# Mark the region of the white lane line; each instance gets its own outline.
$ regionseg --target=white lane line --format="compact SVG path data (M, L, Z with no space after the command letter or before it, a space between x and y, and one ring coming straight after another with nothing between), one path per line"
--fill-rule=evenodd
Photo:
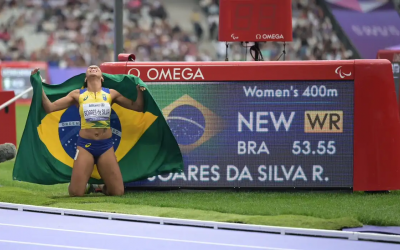
M10 243L28 245L32 245L49 247L64 248L71 249L88 250L109 250L107 249L92 248L80 247L70 246L62 245L58 245L48 244L29 242L16 241L6 240L1 240L0 238L0 242Z
M153 240L168 241L174 242L189 243L208 245L225 246L243 248L261 249L272 250L295 250L297 249L278 248L258 246L242 245L230 244L210 242L198 241L184 240L164 238L149 237L143 236L126 235L120 234L116 234L96 232L84 231L65 229L54 228L42 227L22 225L10 224L0 223L0 226L5 226L25 228L36 229L67 232L76 233L91 234L96 235L111 236L118 237L133 238Z

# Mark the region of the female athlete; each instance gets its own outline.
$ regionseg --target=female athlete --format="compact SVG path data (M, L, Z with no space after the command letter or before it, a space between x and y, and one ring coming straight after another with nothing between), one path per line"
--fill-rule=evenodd
M54 102L49 101L43 89L42 100L42 104L46 113L49 113L65 109L73 105L78 105L81 118L81 127L77 143L77 149L74 161L70 184L68 190L70 196L83 196L87 190L87 184L96 163L100 175L104 182L100 190L106 195L115 196L119 196L124 194L124 186L121 172L114 151L112 139L112 132L110 126L111 105L115 103L125 108L139 112L143 112L143 93L146 89L137 85L137 98L135 102L125 97L115 90L102 87L103 79L101 69L97 66L91 66L87 68L84 88L71 91L68 95ZM39 69L35 69L32 74L37 73Z

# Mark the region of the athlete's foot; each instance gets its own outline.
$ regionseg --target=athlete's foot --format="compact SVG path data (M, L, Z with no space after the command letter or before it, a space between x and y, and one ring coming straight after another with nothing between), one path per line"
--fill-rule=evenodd
M98 184L97 186L96 184L95 193L102 193L103 191L104 184Z
M104 184L87 184L85 192L85 194L96 193L101 193L103 192L103 188Z

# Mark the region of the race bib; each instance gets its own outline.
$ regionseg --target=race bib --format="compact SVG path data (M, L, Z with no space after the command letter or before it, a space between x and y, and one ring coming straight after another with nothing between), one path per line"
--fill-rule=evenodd
M87 122L92 122L109 120L111 112L111 107L109 103L86 103L88 104L83 104L83 111L84 117Z

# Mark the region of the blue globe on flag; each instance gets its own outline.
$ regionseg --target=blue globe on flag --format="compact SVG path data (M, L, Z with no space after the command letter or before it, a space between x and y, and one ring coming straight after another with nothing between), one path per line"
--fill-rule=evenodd
M193 144L200 139L203 135L205 131L205 118L201 111L197 108L191 105L181 105L172 110L167 117L167 121L179 145L189 145Z

